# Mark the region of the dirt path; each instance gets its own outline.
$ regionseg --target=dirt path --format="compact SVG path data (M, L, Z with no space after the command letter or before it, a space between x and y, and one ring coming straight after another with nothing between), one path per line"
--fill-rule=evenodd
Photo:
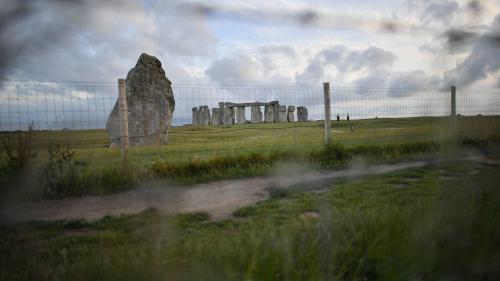
M199 211L207 211L213 219L229 217L237 209L244 206L252 205L268 198L268 188L273 187L284 188L300 184L333 180L340 178L355 178L368 175L377 175L409 168L422 167L428 163L423 161L389 165L361 166L339 171L332 171L324 172L308 170L297 171L295 168L288 171L282 171L280 176L268 177L259 177L237 180L229 180L196 185L188 187L170 186L164 186L164 183L151 183L147 186L134 189L123 193L106 196L95 196L28 203L7 204L0 208L0 222L9 223L28 221L61 220L69 220L80 219L95 220L108 215L132 214L140 212L148 208L154 208L166 214L172 214Z

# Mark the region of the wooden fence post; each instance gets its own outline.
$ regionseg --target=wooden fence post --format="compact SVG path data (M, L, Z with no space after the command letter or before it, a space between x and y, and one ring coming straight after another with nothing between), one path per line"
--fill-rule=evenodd
M118 79L119 99L119 113L120 127L121 135L120 133L121 155L121 160L125 168L127 165L127 158L129 143L128 120L128 111L126 95L126 79Z
M324 95L325 118L324 131L325 141L325 145L330 145L331 143L331 125L330 94L330 86L328 82L324 82L326 83L323 83Z

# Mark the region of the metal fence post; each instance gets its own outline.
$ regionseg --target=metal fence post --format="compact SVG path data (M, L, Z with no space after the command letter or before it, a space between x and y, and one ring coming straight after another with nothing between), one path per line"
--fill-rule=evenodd
M324 82L326 83L323 83L324 94L325 120L324 134L325 138L325 145L327 145L331 144L331 122L330 101L330 86L328 82Z
M457 133L456 118L456 87L452 85L451 90L451 126L453 137L456 137Z
M128 112L126 94L126 79L118 79L119 99L119 111L120 129L121 135L120 133L121 155L121 159L125 167L127 164L127 156L129 144L128 120Z

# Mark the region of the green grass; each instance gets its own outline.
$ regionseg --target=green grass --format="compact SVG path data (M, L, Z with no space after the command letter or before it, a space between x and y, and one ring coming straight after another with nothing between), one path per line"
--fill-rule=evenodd
M342 181L327 185L327 192L319 193L302 191L300 186L291 190L274 190L274 196L267 201L237 210L231 220L211 221L206 213L199 213L165 216L153 210L130 216L107 217L95 222L77 221L45 223L41 222L4 227L0 229L0 280L497 280L500 275L500 206L497 201L500 197L498 165L473 162L451 162L432 166L405 170L377 177L369 177L351 181Z
M188 184L222 179L266 175L277 165L291 161L305 161L314 166L325 168L339 168L352 158L364 158L376 161L409 157L421 154L445 153L458 147L456 141L452 141L449 130L450 120L446 118L375 119L332 123L334 146L325 148L323 144L323 123L319 121L302 123L252 124L233 126L229 128L206 126L187 126L171 128L168 145L129 148L129 169L122 169L119 148L108 148L107 133L103 130L33 132L31 147L37 153L30 168L13 171L6 164L5 153L0 153L0 183L8 193L14 190L22 195L11 195L32 198L54 198L95 194L107 194L133 187L136 180L162 179ZM459 117L458 124L459 148L482 149L500 144L500 117ZM47 148L54 144L70 148L75 154L71 161L65 164L76 174L70 176L62 174L54 178L47 177ZM0 136L15 139L14 134L4 134ZM356 130L350 131L351 124L356 125ZM48 181L57 187L48 186Z
M268 153L296 151L312 152L321 150L323 143L323 125L321 121L302 123L281 123L237 125L227 128L208 126L191 126L173 127L170 132L168 144L163 146L137 147L131 148L129 153L131 161L139 166L147 165L156 159L160 159L174 163L181 161L196 159L209 159L217 157L254 153L264 154ZM346 146L400 144L409 142L448 141L450 136L449 127L450 122L448 118L430 117L420 118L386 119L372 119L347 122L332 122L334 142ZM108 148L109 141L105 130L87 130L83 131L51 131L35 132L33 137L35 146L44 148L53 143L58 143L64 146L68 145L77 152L77 160L91 162L93 166L106 165L119 159L119 148ZM494 135L500 135L500 117L458 117L458 131L460 137L482 138ZM350 124L355 124L357 129L353 132L350 131Z

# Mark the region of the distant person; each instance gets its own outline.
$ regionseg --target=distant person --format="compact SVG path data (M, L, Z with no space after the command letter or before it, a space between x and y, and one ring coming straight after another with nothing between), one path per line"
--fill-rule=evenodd
M340 120L340 115L341 114L337 113L336 118L337 118L337 122L341 121Z
M349 113L347 113L347 121L351 120L350 119Z

